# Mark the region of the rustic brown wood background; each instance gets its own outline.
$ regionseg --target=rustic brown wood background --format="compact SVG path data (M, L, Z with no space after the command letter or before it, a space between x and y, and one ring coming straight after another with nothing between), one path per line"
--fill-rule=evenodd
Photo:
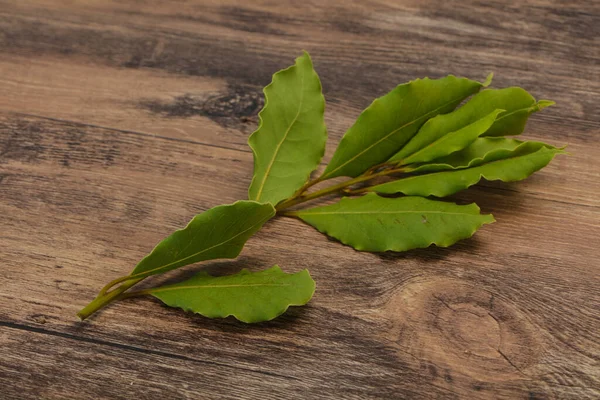
M600 397L600 3L596 1L512 1L458 2L425 0L344 2L326 1L95 1L0 0L0 399L333 398L467 398L588 399ZM496 75L494 87L521 85L540 98L557 100L558 105L532 117L525 136L558 145L569 143L571 156L559 156L550 166L524 182L512 184L485 183L456 197L460 202L475 201L499 221L449 249L432 248L399 254L358 253L293 220L276 219L248 243L238 261L207 263L209 271L230 272L246 267L257 270L279 263L289 272L309 268L319 287L312 302L272 322L249 326L230 320L211 320L161 306L151 299L130 300L112 306L83 324L74 315L107 281L124 274L163 237L185 224L192 216L215 205L245 198L253 161L246 142L263 102L261 89L275 71L291 64L304 48L311 53L328 101L326 116L330 137L327 159L347 127L370 101L402 82L421 76L439 77L451 73L482 80L492 70ZM180 278L201 266L165 278Z

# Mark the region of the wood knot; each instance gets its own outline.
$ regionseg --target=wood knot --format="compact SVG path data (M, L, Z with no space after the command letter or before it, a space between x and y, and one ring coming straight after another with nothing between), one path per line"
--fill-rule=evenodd
M203 108L205 115L212 117L231 117L247 119L252 117L256 117L258 113L264 105L264 97L262 91L254 87L236 86L230 85L227 92L216 96L209 97L204 103Z
M154 114L158 114L162 117L179 118L186 118L196 116L202 116L207 117L224 126L240 125L249 122L253 124L258 124L258 113L264 105L264 97L260 89L252 86L229 85L225 92L207 96L203 94L187 94L176 97L169 101L147 99L140 102L139 106Z
M411 280L394 293L383 310L390 323L386 337L400 349L398 355L404 358L410 353L413 362L417 362L420 368L433 379L441 379L448 383L458 376L471 378L479 382L495 382L527 378L527 370L536 364L542 350L536 329L526 316L512 302L500 298L489 291L457 279L441 277L425 280L419 279Z

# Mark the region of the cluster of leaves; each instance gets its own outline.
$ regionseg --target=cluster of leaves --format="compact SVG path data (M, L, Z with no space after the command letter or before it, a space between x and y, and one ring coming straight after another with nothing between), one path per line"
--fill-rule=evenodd
M521 134L531 114L553 104L545 100L537 101L522 88L488 89L492 75L483 83L450 75L440 79L418 79L398 86L365 109L343 137L330 162L319 177L309 180L324 155L327 133L324 118L325 103L320 82L308 54L304 53L292 66L275 74L271 83L264 90L266 103L260 114L260 125L248 140L254 154L254 175L249 190L249 200L216 207L196 216L186 227L165 239L126 276L114 280L104 287L96 298L78 314L83 319L112 301L140 295L152 295L167 304L214 318L232 315L245 323L274 319L292 305L304 305L312 296L316 285L306 270L288 275L277 266L255 274L246 270L230 276L214 277L202 272L181 283L135 291L127 291L147 277L202 261L237 257L248 239L275 215L283 215L298 218L326 234L360 251L402 251L434 245L445 247L470 236L483 225L494 222L492 215L483 215L476 204L462 205L431 199L449 196L482 180L520 181L545 166L563 150L541 142L522 141L508 137ZM290 209L302 203L332 194L342 195L337 203L306 209ZM340 176L348 179L316 191L308 191L313 186Z

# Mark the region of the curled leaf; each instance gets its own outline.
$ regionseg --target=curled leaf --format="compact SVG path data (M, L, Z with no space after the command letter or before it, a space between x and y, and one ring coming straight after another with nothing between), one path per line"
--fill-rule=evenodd
M459 131L470 125L475 123L496 110L501 109L505 111L496 118L491 126L482 133L483 136L494 136L517 135L522 133L529 115L533 112L538 111L555 103L543 100L537 103L533 97L524 89L516 87L501 89L485 89L473 96L467 103L456 110L447 114L439 115L427 121L413 138L397 153L389 161L396 162L402 160L435 142L449 133Z
M318 165L324 153L327 133L324 121L325 100L321 92L321 84L318 76L314 70L309 55L305 52L303 56L297 58L295 65L274 74L272 82L264 88L265 105L259 115L260 123L258 128L250 137L248 142L254 153L254 175L249 190L249 199L275 205L282 200L290 196L306 182L312 172Z
M555 155L563 151L555 148L539 147L536 141L532 144L525 142L511 153L511 157L486 163L476 167L412 176L368 188L368 191L386 194L401 193L413 196L431 196L442 197L450 195L467 188L477 183L483 178L489 180L500 180L506 182L522 180L544 167L552 160Z
M312 298L315 288L315 284L307 269L294 274L284 273L278 265L266 270L254 273L244 269L235 275L215 277L202 272L187 280L179 283L150 289L145 292L159 299L169 306L181 308L211 318L222 318L233 316L242 322L253 323L271 320L282 314L291 306L300 306L305 304Z
M415 135L418 130L428 119L451 111L466 98L480 90L484 84L471 80L450 75L444 78L434 80L427 78L415 80L398 86L387 94L373 101L371 105L363 111L351 128L346 132L321 178L327 179L339 176L356 177L371 167L387 160Z
M427 247L433 244L443 247L449 246L461 239L468 238L484 224L495 222L491 215L481 215L476 204L460 205L417 197L385 198L372 193L358 198L343 198L336 204L288 213L299 218L324 233L358 250L375 252L392 251L405 251L410 249Z
M434 172L446 170L461 169L473 167L493 161L509 158L517 154L523 154L524 148L529 153L534 152L544 147L551 149L555 149L555 147L541 142L529 141L525 142L511 138L497 137L482 137L477 139L469 146L462 150L445 157L438 158L429 163L409 165L403 168L405 172L415 173Z

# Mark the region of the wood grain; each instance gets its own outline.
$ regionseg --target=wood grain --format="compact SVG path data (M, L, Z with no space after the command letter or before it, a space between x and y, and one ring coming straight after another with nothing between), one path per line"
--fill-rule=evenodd
M600 397L600 188L600 114L596 103L600 92L600 8L595 2L465 2L461 7L438 1L302 2L224 2L94 1L0 1L0 259L0 386L3 399L142 398L467 398L590 399ZM459 202L477 201L485 212L493 212L498 222L449 249L430 248L399 254L358 253L293 220L282 218L271 222L249 242L238 260L203 264L149 280L148 284L179 279L203 267L214 273L228 273L247 267L256 270L278 263L289 273L308 267L317 282L317 293L308 307L294 308L276 321L248 326L229 319L216 321L169 309L150 299L124 300L82 324L73 315L108 281L127 272L162 238L183 225L195 214L213 206L245 197L253 160L246 143L263 102L261 90L273 72L292 63L302 48L310 51L325 90L330 141L326 157L363 107L398 83L421 76L463 75L481 79L494 70L496 86L520 85L538 97L556 100L559 105L532 117L526 136L558 145L568 143L570 153L526 181L512 184L485 183L454 197Z

